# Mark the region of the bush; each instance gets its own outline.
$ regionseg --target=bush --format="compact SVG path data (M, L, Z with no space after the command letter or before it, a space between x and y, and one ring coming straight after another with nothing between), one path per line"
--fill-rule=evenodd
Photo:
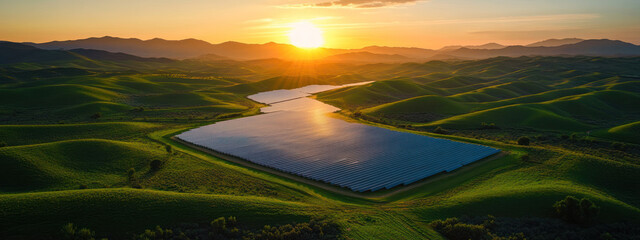
M483 122L481 124L481 129L501 129L494 124L496 123L488 123L490 124Z
M101 118L102 114L101 116L101 113L97 112L99 113L96 113L90 116L90 118L94 119L98 119Z
M525 155L520 156L520 160L526 162L528 162L530 160L530 156L527 154L523 154Z
M623 143L619 142L613 142L611 145L611 147L617 150L625 150L627 147L627 145Z
M79 189L88 189L88 186L85 184L81 184L80 186L79 184Z
M578 140L579 139L579 135L578 137L577 133L573 133L570 135L570 139L576 141L574 140Z
M152 230L151 229L147 229L141 234L135 237L135 239L146 240L152 240L169 239L173 239L174 233L173 235L173 230L169 229L164 229L159 226L156 226L156 228Z
M172 153L173 151L172 150L172 146L170 145L165 145L165 149L168 153Z
M558 216L566 222L580 224L584 225L589 224L595 221L596 217L600 210L601 209L588 199L584 198L580 200L572 196L567 196L566 198L555 203L553 206Z
M448 134L449 132L449 131L439 126L435 128L433 132L439 134Z
M477 225L461 223L457 218L449 218L443 221L437 220L430 223L431 227L438 232L442 234L449 239L454 240L462 240L475 239L473 240L491 239L491 236L488 230L482 225Z
M153 171L157 171L161 169L163 164L164 163L160 160L156 159L150 162L150 169Z
M131 187L136 188L141 188L141 186L136 176L136 173L134 168L132 168L128 170L127 174L128 178L128 182Z
M212 221L210 224L212 228L212 232L220 234L225 233L226 229L227 231L226 225L226 221L224 217L220 217Z
M79 230L77 230L77 228L73 223L69 223L63 226L61 231L63 236L63 239L76 240L94 240L95 232L87 228L83 228Z
M520 145L528 146L530 143L530 139L528 137L524 136L521 137L517 139L517 144Z
M0 147L5 147L9 145L5 142L3 141L2 141L0 141Z

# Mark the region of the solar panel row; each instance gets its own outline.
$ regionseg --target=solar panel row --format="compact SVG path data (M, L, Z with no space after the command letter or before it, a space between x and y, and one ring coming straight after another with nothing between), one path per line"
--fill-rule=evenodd
M356 191L374 191L412 183L441 172L452 171L462 166L499 152L499 150L489 147L446 140L343 121L320 114L314 114L308 111L277 111L266 114L222 122L190 130L177 136L183 140L219 152L239 157L257 164L273 168L285 172L347 188Z

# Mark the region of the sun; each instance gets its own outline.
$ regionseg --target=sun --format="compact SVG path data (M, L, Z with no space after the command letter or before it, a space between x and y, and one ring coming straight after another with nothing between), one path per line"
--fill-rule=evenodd
M324 40L322 30L317 27L310 22L304 21L291 24L291 29L288 35L290 40L291 44L297 47L304 48L315 48L320 47L324 44Z

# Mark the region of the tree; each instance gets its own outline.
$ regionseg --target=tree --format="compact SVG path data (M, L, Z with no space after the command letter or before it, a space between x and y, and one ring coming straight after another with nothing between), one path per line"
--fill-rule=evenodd
M135 170L134 168L130 168L127 173L128 177L128 181L130 186L134 188L141 188L141 186L135 174L136 174Z
M165 149L168 153L172 153L172 146L170 145L165 145Z
M83 228L79 230L77 228L73 223L69 223L65 225L64 225L62 229L62 231L63 239L76 240L94 240L95 232L87 228Z
M156 159L150 162L150 169L153 171L157 171L161 169L163 164L164 163L160 160Z
M565 221L570 223L583 224L588 224L593 222L599 212L600 208L596 206L593 202L586 198L579 200L572 196L567 196L566 198L555 203L553 206L555 210L559 217Z
M524 136L523 136L519 138L518 139L517 141L518 145L522 145L527 146L530 144L530 139L528 137Z
M433 132L439 134L448 134L449 132L445 129L439 126L438 127L437 126Z
M221 217L216 219L211 222L211 226L213 230L214 233L222 234L223 233L226 231L226 221L224 217Z

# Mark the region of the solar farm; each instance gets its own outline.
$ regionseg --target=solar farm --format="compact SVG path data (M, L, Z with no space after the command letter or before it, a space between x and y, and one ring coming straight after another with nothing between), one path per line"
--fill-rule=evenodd
M265 108L267 113L255 116L220 122L187 131L177 136L177 138L204 148L243 159L264 166L288 173L350 189L357 192L374 191L409 184L439 173L452 171L470 163L497 153L501 150L480 145L464 143L403 132L335 119L325 114L339 109L305 97L277 103ZM290 96L300 96L294 93L285 93Z

